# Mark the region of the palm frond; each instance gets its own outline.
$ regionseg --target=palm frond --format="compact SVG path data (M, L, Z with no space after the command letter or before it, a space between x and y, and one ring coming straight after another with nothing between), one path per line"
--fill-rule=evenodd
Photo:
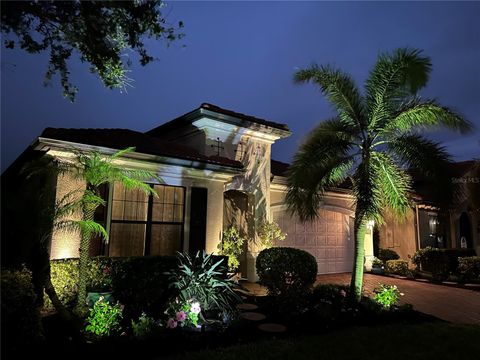
M80 189L76 189L71 191L64 195L59 199L55 203L55 209L54 220L60 219L71 216L76 213L81 212L83 203L82 196L85 190Z
M311 82L319 86L322 92L338 113L342 121L346 123L361 129L364 122L364 106L362 97L352 78L348 75L340 71L329 66L319 66L315 64L306 69L297 71L294 75L294 82L301 83Z
M346 178L353 163L351 151L355 145L356 134L344 123L339 119L333 119L322 122L299 148L289 169L288 176L289 188L286 199L290 211L297 214L303 220L310 219L316 216L322 196L327 187L336 186Z
M396 164L394 160L384 153L376 152L372 152L372 165L375 169L377 176L375 180L380 193L380 198L382 202L382 214L388 207L398 217L404 218L411 205L409 197L409 193L411 190L411 179L410 175Z
M404 134L388 140L387 147L390 153L398 158L406 165L410 168L417 169L428 176L435 174L448 166L450 162L450 157L444 147L440 146L439 143L429 140L418 134Z
M108 158L112 160L117 159L129 153L131 153L135 152L136 148L134 147L127 147L127 148L120 150L111 155L111 156Z
M426 85L431 69L431 63L429 58L421 56L421 50L402 48L393 52L393 54L381 54L378 59L366 82L366 92L367 106L369 118L369 129L375 129L379 124L392 116L392 114L405 99L405 98L413 94Z
M444 148L437 143L427 139L417 134L405 134L392 140L387 144L389 152L405 164L424 183L430 184L427 190L431 199L441 206L449 207L455 202L460 195L461 188L451 180L452 176L452 170L450 157Z
M416 128L443 127L459 131L463 133L468 132L472 126L469 122L450 109L439 105L434 100L422 101L419 98L415 97L400 107L397 112L385 127L387 131L407 131Z
M88 220L76 220L69 219L65 220L61 220L54 223L54 229L62 231L73 232L78 231L84 236L89 237L93 235L99 235L103 238L107 240L108 238L108 234L103 226L99 224L94 221Z

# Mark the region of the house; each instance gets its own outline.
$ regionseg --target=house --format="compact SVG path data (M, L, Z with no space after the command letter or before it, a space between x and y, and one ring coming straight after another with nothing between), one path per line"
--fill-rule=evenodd
M319 273L335 273L351 271L353 264L354 241L353 234L353 198L347 189L332 189L326 194L317 220L304 223L288 213L285 205L286 183L285 172L288 165L271 159L271 145L292 134L287 126L204 103L188 113L144 133L123 129L45 129L28 150L37 154L47 154L64 160L73 157L72 149L95 150L108 154L133 145L137 150L117 160L119 164L128 168L153 170L161 180L151 184L159 197L148 196L136 191L127 191L118 184L102 190L107 206L95 215L97 220L103 224L109 233L108 244L98 239L92 241L90 255L127 256L156 255L169 255L179 251L194 253L200 249L215 253L222 238L222 231L229 226L236 226L248 239L242 255L240 268L243 276L251 280L256 280L255 259L261 249L256 240L258 227L266 220L275 220L288 235L286 240L275 245L296 247L309 251L317 260ZM78 257L80 234L56 231L53 235L49 250L51 259ZM65 174L53 180L54 198L58 199L74 189L84 187L84 184ZM365 248L368 262L373 258L372 228L368 228Z
M473 249L480 255L480 161L475 160L452 163L450 166L448 179L459 186L459 195L455 202L442 207L438 203L438 198L435 193L435 184L417 174L413 174L415 193L415 205L409 212L404 221L399 221L387 216L385 224L380 226L378 244L379 248L387 248L396 251L402 259L408 260L416 250L427 247L446 248L466 248Z

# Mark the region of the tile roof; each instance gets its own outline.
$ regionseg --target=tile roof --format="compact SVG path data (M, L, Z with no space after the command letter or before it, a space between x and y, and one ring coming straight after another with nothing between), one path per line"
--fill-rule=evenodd
M288 175L288 169L290 165L290 164L271 159L271 171L272 175L276 176L285 177ZM350 179L346 179L335 188L339 189L350 190L352 189L352 184Z
M190 123L196 114L200 114L204 110L211 111L219 114L233 117L242 120L254 123L285 131L290 131L287 125L274 122L229 110L209 103L202 103L199 107L177 118L148 131L147 134L158 136L163 132L173 130Z
M222 157L208 157L185 145L166 141L156 138L140 132L126 129L95 129L91 128L81 129L51 128L46 128L42 133L41 137L66 141L115 149L123 149L129 147L135 147L137 152L141 153L195 161L226 166L237 168L243 168L243 165L237 161Z

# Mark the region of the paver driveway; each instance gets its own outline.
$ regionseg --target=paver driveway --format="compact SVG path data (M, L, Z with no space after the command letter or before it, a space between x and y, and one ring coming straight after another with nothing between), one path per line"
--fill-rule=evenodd
M441 319L455 323L476 324L480 324L480 292L476 291L421 282L387 277L369 274L364 274L364 290L367 295L372 296L374 288L378 287L379 283L391 285L397 285L398 289L405 295L401 298L401 303L409 303L413 305L414 309L437 317ZM317 278L317 283L327 283L348 284L350 281L350 273L343 274L319 275Z

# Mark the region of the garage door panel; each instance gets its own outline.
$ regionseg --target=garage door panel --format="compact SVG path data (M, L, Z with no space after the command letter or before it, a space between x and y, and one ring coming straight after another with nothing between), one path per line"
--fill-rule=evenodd
M316 235L314 234L307 234L305 237L305 244L308 246L315 247L316 245Z
M352 224L349 217L341 213L322 209L319 212L319 217L314 221L303 223L296 218L287 214L285 210L274 210L273 213L274 220L278 223L283 232L287 232L287 237L284 241L276 243L276 246L282 246L300 248L310 253L317 259L318 273L330 273L347 272L351 271L353 256L353 240L350 235Z

